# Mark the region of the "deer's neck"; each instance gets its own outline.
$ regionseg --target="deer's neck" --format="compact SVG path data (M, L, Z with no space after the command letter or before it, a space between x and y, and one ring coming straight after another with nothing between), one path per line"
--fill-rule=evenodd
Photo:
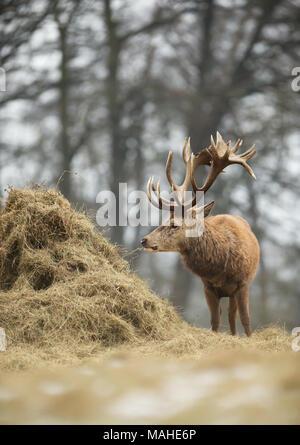
M182 256L185 266L201 277L209 279L211 276L215 276L218 269L223 270L227 260L228 253L226 250L224 243L224 236L214 227L213 223L208 220L205 221L204 230L202 236L198 238L186 238L184 243L180 252Z

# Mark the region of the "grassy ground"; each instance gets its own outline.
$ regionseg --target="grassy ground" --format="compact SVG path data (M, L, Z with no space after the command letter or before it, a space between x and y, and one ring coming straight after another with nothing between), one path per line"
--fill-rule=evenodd
M46 344L40 345L24 343L9 346L5 352L1 352L0 370L6 372L23 371L42 368L53 368L63 366L78 365L85 361L97 358L97 362L103 362L116 353L124 353L133 352L141 358L157 357L168 358L201 360L209 356L227 352L239 354L244 352L248 352L273 356L275 354L282 352L289 352L294 355L291 348L292 338L284 331L277 327L272 327L255 332L250 338L233 336L226 333L215 333L209 330L197 328L188 325L183 329L178 329L177 335L166 340L148 340L142 339L115 345L109 347L98 342L78 343L77 341L59 342L55 344Z

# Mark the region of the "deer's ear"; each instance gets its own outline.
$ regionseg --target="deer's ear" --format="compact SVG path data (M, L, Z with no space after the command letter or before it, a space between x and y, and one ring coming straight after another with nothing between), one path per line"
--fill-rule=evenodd
M194 217L199 214L203 212L203 217L206 218L210 213L215 203L215 201L211 201L211 202L203 206L199 207L194 207L187 210L187 214L189 215L193 215L191 216Z
M204 217L205 219L208 215L209 216L210 213L215 203L215 201L211 201L211 202L205 205L204 208Z

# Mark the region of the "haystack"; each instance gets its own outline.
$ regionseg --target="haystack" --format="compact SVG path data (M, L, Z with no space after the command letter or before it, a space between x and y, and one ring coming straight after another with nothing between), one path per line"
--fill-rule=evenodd
M130 271L127 262L121 259L115 247L102 236L84 214L73 209L68 201L56 191L39 188L11 189L5 205L0 215L0 326L5 328L9 346L24 342L38 345L55 344L60 341L71 342L99 342L103 345L110 346L143 338L163 340L170 337L170 329L181 323L171 305L154 295L145 283Z

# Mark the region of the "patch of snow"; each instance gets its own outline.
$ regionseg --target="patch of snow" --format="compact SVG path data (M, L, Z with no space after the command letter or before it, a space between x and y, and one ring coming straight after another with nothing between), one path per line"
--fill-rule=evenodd
M39 388L43 393L47 395L54 396L61 395L69 391L70 389L69 385L64 384L60 382L48 380L44 380L46 381L41 382L39 386Z

